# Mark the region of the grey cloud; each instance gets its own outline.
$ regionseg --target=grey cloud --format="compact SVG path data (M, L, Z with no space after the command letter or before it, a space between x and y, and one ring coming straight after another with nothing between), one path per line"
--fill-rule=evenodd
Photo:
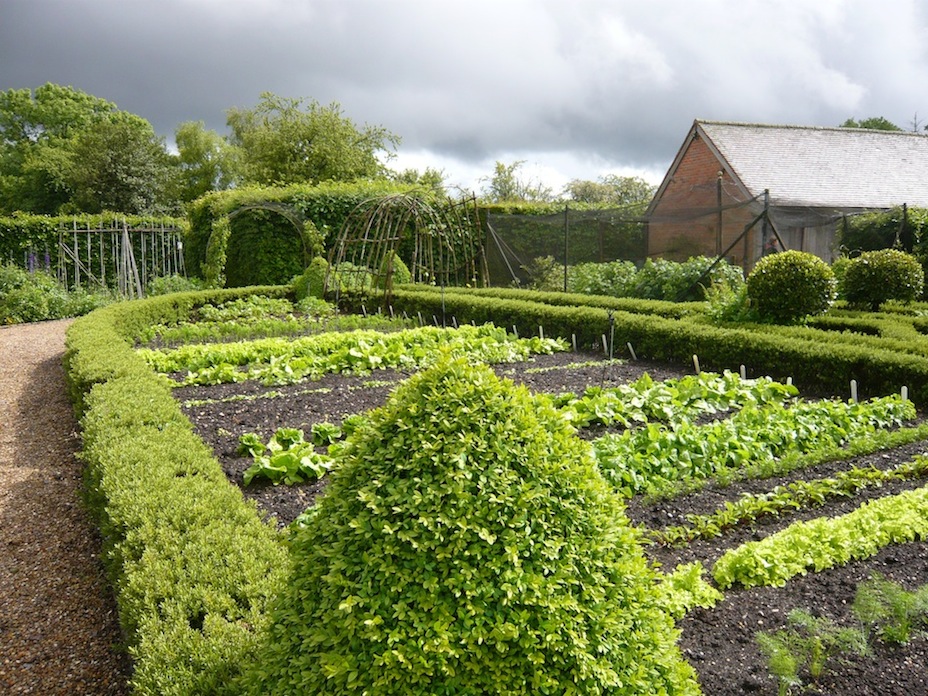
M926 10L918 0L900 0L891 13L867 0L835 0L811 4L780 0L709 0L695 4L686 0L580 0L570 3L547 0L480 0L464 3L447 0L267 0L258 3L239 0L5 0L0 16L0 89L38 86L48 81L72 85L147 118L167 138L182 121L199 120L224 133L226 108L254 106L262 91L341 104L346 114L359 123L382 125L402 137L404 147L471 165L508 153L568 153L580 161L660 170L670 162L693 118L835 126L848 117L884 116L904 127L918 110L928 116L928 103L917 103L928 73L925 51ZM565 172L565 178L593 177L593 173Z

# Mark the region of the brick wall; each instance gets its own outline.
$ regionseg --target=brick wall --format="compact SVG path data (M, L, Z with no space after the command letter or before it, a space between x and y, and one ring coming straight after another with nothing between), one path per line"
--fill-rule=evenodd
M718 237L718 175L722 170L722 207L744 201L729 174L723 171L723 166L703 140L696 134L686 148L679 164L653 211L648 227L648 256L681 261L699 255L714 257L729 246L757 214L746 206L723 211L721 241ZM753 230L728 253L728 260L747 269L757 257L760 231Z

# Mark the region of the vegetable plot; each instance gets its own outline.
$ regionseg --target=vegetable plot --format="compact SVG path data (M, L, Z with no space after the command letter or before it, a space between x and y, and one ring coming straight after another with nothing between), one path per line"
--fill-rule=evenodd
M912 404L894 395L858 403L838 400L805 401L789 386L765 379L743 380L733 373L689 375L662 381L645 376L614 387L606 379L582 386L571 382L572 370L563 370L563 388L551 388L553 371L544 372L547 398L564 422L580 430L601 474L627 498L630 510L665 503L670 509L676 496L695 497L706 491L719 495L733 481L731 499L709 513L676 515L643 531L643 539L658 542L645 549L667 571L661 584L665 609L681 622L685 654L699 673L704 693L721 696L752 691L775 693L777 683L754 636L756 631L790 628L786 621L790 609L809 607L809 584L801 591L791 589L821 568L839 570L851 558L883 558L881 548L923 535L920 519L928 519L923 492L902 493L897 485L917 486L928 470L925 458L916 457L879 468L854 459L862 453L927 438L928 429L910 426L916 414ZM316 441L315 456L325 457L321 449L339 439L341 425L302 416L313 396L322 402L336 394L349 395L358 413L381 404L366 399L369 393L382 400L387 380L378 377L376 389L361 379L343 383L328 377L320 390L285 384L263 394L277 397L235 401L236 385L221 388L222 400L189 399L193 422L198 408L236 414L236 440L249 428L249 408L278 414L268 421L304 430L290 448L307 448ZM260 480L287 482L296 478L281 459L271 467L274 428L263 426L253 438L251 489L261 490ZM826 685L843 658L828 659L823 672L813 679L799 661L800 679ZM779 589L762 596L777 599L773 613L749 589L765 584ZM825 521L789 523L793 514L802 514L821 507ZM815 473L830 459L847 459L846 469L824 475ZM531 382L536 367L516 364L513 377ZM859 578L848 570L847 593L843 601L850 607ZM361 355L362 373L371 371L365 350L373 341L351 345ZM766 489L747 479L759 473L777 476ZM604 364L601 373L630 371L630 365ZM253 375L249 359L237 359L235 370ZM832 514L834 500L844 501L851 513ZM208 396L206 387L189 387L184 396ZM855 496L868 495L875 500L853 510ZM829 686L824 693L866 693ZM821 597L841 596L831 584ZM301 517L300 528L310 524L315 512ZM254 365L269 365L272 358L258 356ZM299 396L302 411L293 411L291 400ZM550 353L540 364L551 365L558 355ZM351 368L326 371L330 374L351 374ZM716 588L704 584L705 567ZM308 471L298 475L313 481L318 474ZM701 555L708 544L720 552ZM831 613L838 625L850 619ZM750 494L737 486L755 484ZM855 661L876 659L854 653ZM286 494L284 487L275 487L275 496ZM724 601L718 601L717 589L724 589ZM243 482L240 468L235 482Z
M171 350L141 349L140 353L155 370L163 374L187 373L178 384L217 384L259 379L268 385L295 383L307 379L317 379L328 373L368 374L375 369L392 368L406 370L419 369L434 363L441 353L483 363L515 362L533 355L567 350L567 343L559 339L517 338L488 323L480 327L464 325L456 329L431 327L409 329L387 334L369 330L322 334L291 339L273 338L227 344L205 344L187 345Z
M704 479L728 470L733 470L775 459L790 451L808 452L841 444L879 429L895 426L915 416L914 405L894 395L861 403L830 401L800 402L790 407L748 405L726 420L700 425L679 413L668 425L649 423L644 427L602 437L595 444L598 460L604 476L627 497L637 494L665 491L675 483L689 479Z

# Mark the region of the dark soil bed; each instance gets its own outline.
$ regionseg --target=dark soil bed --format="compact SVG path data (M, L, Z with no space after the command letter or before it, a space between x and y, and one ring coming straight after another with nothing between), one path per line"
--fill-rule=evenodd
M705 695L776 694L778 689L755 642L754 633L784 628L789 610L801 608L848 625L853 621L850 609L858 583L877 572L911 590L928 582L928 542L890 547L866 561L793 579L785 587L727 591L723 602L711 610L697 609L680 622L682 651L698 673ZM348 415L365 412L384 403L392 389L409 374L383 370L370 376L329 376L319 381L269 388L257 383L178 388L175 392L199 434L214 450L228 477L239 485L251 459L236 456L239 435L252 431L267 439L279 427L301 427L308 433L313 423L339 423ZM791 693L859 695L928 694L928 641L922 635L903 647L878 644L872 656L827 662L825 672L816 684L805 678L806 688ZM632 381L647 371L655 381L689 374L693 370L643 362L604 361L597 355L562 353L514 365L497 366L497 373L524 384L533 391L580 393L589 386L609 386ZM789 478L746 481L723 488L712 488L667 502L629 500L628 513L633 523L652 528L681 523L686 514L706 512L748 491L757 493L798 478L819 478L856 465L894 466L928 450L928 441L793 473ZM888 484L844 500L733 531L716 540L694 542L682 550L647 546L646 553L668 571L678 563L700 560L708 570L723 552L750 539L759 539L799 519L842 514L860 505L864 500L925 484L918 481ZM291 487L252 483L243 493L283 527L311 504L324 487L323 482Z

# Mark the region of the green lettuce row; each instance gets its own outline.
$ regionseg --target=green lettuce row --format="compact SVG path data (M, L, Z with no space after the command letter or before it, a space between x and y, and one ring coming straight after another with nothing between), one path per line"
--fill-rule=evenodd
M628 497L642 493L657 493L687 478L707 478L726 470L737 469L766 460L773 460L787 452L800 451L807 452L841 443L882 428L898 425L916 416L914 405L896 395L858 403L831 401L801 402L786 410L780 406L746 407L728 419L703 425L683 421L669 425L648 424L644 427L617 434L608 434L593 442L601 472L618 490Z
M465 325L455 330L428 326L386 334L366 330L308 336L292 340L276 338L230 344L187 345L173 350L139 350L148 364L161 373L189 372L182 384L212 384L257 379L269 384L289 383L330 373L366 374L377 368L417 369L432 364L443 350L481 362L493 363L525 360L532 354L549 353L568 349L564 340L535 337L519 339L507 334L505 330L488 324L480 327Z
M738 525L752 522L764 517L776 517L782 512L820 506L835 498L852 496L862 489L881 486L885 482L896 480L906 480L928 476L928 457L918 457L913 460L885 470L873 467L855 468L837 473L832 477L821 479L796 481L760 494L745 494L735 502L729 501L722 507L711 513L703 515L687 515L687 525L678 525L650 531L649 535L657 543L665 546L684 545L696 539L708 539L720 536L725 531Z
M579 429L596 424L630 426L634 423L690 419L695 416L723 412L749 405L783 404L799 393L794 386L777 383L768 377L743 380L738 374L726 371L721 374L706 372L655 383L647 373L632 383L610 388L591 387L580 396L566 394L556 398L556 403Z
M843 565L851 561L870 558L888 545L928 539L928 486L867 502L848 514L832 518L824 517L796 523L779 532L759 541L749 542L727 552L715 563L712 574L719 587L725 589L737 584L747 588L758 586L783 586L792 577Z

